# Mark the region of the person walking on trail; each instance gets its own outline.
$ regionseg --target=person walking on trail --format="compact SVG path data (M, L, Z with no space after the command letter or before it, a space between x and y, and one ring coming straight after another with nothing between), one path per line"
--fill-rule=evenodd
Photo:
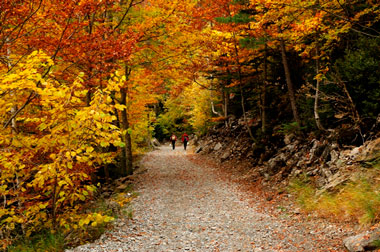
M189 137L185 132L182 136L182 141L184 145L184 150L186 150L188 141L189 141Z
M177 139L176 135L173 133L171 137L170 138L170 139L172 143L172 148L174 151L175 147L175 143Z

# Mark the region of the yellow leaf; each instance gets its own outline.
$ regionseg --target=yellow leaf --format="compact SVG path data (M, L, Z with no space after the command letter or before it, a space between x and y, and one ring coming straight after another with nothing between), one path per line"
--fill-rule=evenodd
M125 105L117 104L115 104L115 108L121 111L127 108Z
M91 146L90 146L86 148L86 152L89 153L93 152L94 148Z
M73 168L73 166L72 162L68 162L67 165L68 168L71 169Z

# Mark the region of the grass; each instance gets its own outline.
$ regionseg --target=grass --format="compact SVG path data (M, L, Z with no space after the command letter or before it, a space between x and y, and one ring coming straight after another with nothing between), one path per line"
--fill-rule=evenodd
M7 251L10 252L59 252L64 250L65 245L65 241L64 236L60 233L53 233L49 231L45 231L40 234L35 235L29 239L21 239L15 244L9 247Z
M328 217L332 217L336 220L356 221L362 225L373 224L380 221L380 185L379 181L380 175L378 169L374 168L372 169L368 169L365 174L360 174L360 179L349 182L337 188L332 192L326 192L319 196L316 196L316 189L312 184L310 180L305 176L292 181L289 187L290 192L295 195L298 203L306 212L314 212L321 216Z
M51 232L50 230L46 230L38 234L35 234L28 238L20 237L11 245L7 248L6 252L60 252L69 247L74 247L97 239L110 227L110 223L102 223L95 226L89 225L81 229L72 230L68 233L58 232ZM113 217L116 219L122 216L126 216L128 218L132 219L132 210L128 206L132 199L138 195L133 190L133 186L128 186L126 189L119 193L113 194L112 198L108 201L101 197L98 198L95 203L85 207L87 213L101 213L105 215ZM106 202L114 202L111 204Z

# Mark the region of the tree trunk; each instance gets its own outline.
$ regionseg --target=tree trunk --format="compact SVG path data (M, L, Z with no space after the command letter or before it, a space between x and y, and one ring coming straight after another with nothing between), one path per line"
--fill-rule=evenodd
M129 132L129 124L127 110L125 109L121 111L121 129L122 129L124 133L122 137L125 144L125 145L122 149L122 165L121 163L122 170L122 174L120 175L129 175L133 174L132 164L133 166L132 160L131 139ZM123 88L122 90L121 88L121 103L119 104L126 105L127 103L127 88Z
M10 57L11 55L11 51L8 47L7 49L7 53L6 57L7 59L7 63L8 69L12 69L12 65ZM13 133L16 134L18 130L17 131L17 127L16 118L12 118L14 119L11 119L11 128ZM12 107L10 113L11 111L11 116L13 117L17 111L18 110L17 105L16 105ZM6 40L7 44L9 42L9 38L7 38ZM11 93L11 96L14 96L13 90Z
M214 102L211 100L211 106L213 114L220 116L218 117L223 117L223 115L219 112L215 110Z
M241 65L239 61L239 55L236 38L235 33L233 33L234 42L235 56L235 60L238 68L238 72L239 86L241 98L241 104L243 115L244 121L251 140L254 140L254 138L247 119L246 117L245 102L245 101L243 89L242 85L244 84L242 82Z
M316 84L315 96L314 105L314 116L317 128L320 130L325 130L321 123L318 111L319 92L320 88L320 78L317 77ZM318 75L320 70L319 51L319 45L317 40L316 51L316 74Z
M314 105L314 116L317 128L320 130L325 130L321 123L318 111L319 94L320 86L320 79L321 78L317 77L316 84L315 96ZM319 41L320 33L319 35L319 30L317 27L316 36L316 75L318 75L320 71L320 56ZM317 1L315 3L318 8L319 6L319 0L315 0ZM316 10L315 13L313 14L316 14Z
M266 131L266 94L267 76L267 44L265 44L264 59L264 80L261 97L261 121L262 123L261 128L263 133L267 132Z
M122 169L122 175L132 175L133 173L132 147L131 141L131 137L129 131L129 125L128 114L126 109L125 109L121 111L121 127L120 127L123 131L124 133L122 137L125 144L125 145L122 149L122 161L121 165ZM120 104L123 105L127 106L128 87L126 86L126 87L121 89L120 91L121 93L121 97ZM131 69L126 66L125 71L125 75L127 79L130 74L131 70Z
M296 103L294 88L291 78L289 66L286 54L285 43L283 39L280 39L280 43L282 58L282 60L284 68L288 90L288 94L291 105L292 110L294 119L297 123L298 125L299 129L301 125L301 121L299 117L297 108Z
M229 99L227 90L225 90L223 91L224 105L224 110L223 108L224 112L225 122L226 127L229 127L228 116L228 99Z

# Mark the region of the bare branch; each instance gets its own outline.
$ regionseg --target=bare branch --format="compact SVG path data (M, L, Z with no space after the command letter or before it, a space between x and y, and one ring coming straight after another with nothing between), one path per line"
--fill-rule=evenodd
M8 121L4 124L3 129L6 129L12 121L33 99L39 95L33 91L34 92L31 92L25 103L8 119Z
M145 1L143 0L139 1L135 3L134 4L134 0L131 0L123 16L119 22L113 29L114 32L122 23L126 17L132 7Z
M198 85L205 89L210 90L216 91L218 89L212 88L206 87L206 86L200 83L196 80L196 79L194 75L193 81Z
M31 13L23 22L18 24L17 26L13 28L11 32L5 37L0 45L0 47L1 49L4 45L8 40L8 39L12 34L14 32L18 29L19 29L18 34L17 33L16 38L19 37L23 27L29 19L33 16L38 12L42 5L43 0L40 0L39 4L36 10Z

